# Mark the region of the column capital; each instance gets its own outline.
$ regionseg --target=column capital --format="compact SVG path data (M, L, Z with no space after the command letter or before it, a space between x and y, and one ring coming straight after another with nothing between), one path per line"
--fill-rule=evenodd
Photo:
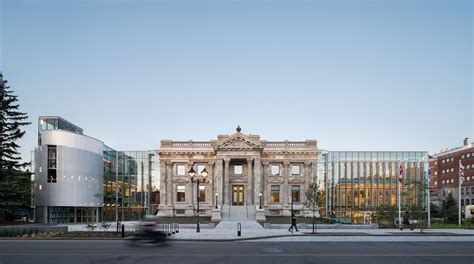
M255 158L247 158L247 163L251 163L254 159Z
M264 161L262 162L263 166L269 166L270 162L268 161Z
M230 158L224 158L224 161L226 165L228 165L230 161Z
M290 161L286 160L284 162L283 160L283 165L286 166L288 166L290 163Z
M305 166L309 166L312 165L312 161L305 161L304 164Z

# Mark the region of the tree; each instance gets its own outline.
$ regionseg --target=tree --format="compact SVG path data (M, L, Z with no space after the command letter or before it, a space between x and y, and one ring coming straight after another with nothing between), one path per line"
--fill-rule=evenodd
M312 181L309 185L307 191L305 192L306 200L304 203L304 205L312 210L312 215L313 235L315 232L315 211L319 211L318 202L318 185L316 181Z
M451 192L450 192L446 198L442 202L442 209L441 214L443 217L446 223L457 223L458 219L458 205Z
M375 213L371 215L372 219L372 221L378 223L380 227L389 228L394 228L395 226L395 221L393 221L397 218L398 214L398 208L397 206L389 205L381 205L376 209Z
M25 135L25 131L21 131L21 127L31 123L25 121L28 117L26 114L18 111L19 108L18 99L13 93L7 85L7 81L3 79L3 75L0 71L0 165L0 219L9 219L13 218L16 211L20 209L25 209L29 208L31 191L30 186L30 173L23 169L30 164L26 162L21 162L20 154L18 150L20 147L16 142Z

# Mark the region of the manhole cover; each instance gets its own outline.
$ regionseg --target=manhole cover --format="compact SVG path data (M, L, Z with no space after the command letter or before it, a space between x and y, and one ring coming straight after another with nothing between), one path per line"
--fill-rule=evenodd
M282 249L274 248L265 248L261 251L268 253L279 253L284 251Z

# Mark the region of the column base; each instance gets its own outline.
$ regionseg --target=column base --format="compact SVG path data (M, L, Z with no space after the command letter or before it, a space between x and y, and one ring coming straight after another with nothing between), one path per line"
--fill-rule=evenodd
M265 213L265 209L258 209L257 207L256 212L256 221L263 222L267 221L266 220Z
M218 222L222 220L221 211L221 209L219 208L215 209L215 207L212 211L211 223L212 222Z

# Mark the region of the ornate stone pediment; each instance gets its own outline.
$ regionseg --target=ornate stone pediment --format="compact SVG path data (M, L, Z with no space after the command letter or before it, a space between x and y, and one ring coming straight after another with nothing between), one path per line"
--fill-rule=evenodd
M288 179L288 182L291 183L304 183L304 181L303 177L292 177Z
M232 178L231 181L233 183L247 183L247 179L245 178Z
M263 145L260 142L252 140L247 136L246 135L239 132L238 132L221 141L216 143L215 147L214 145L214 150L219 151L224 151L233 150L231 151L240 150L251 150L260 151L263 149Z
M277 183L279 184L284 182L284 181L283 177L269 177L268 179L268 183Z
M189 178L185 177L174 177L173 179L173 183L187 183L189 182Z

